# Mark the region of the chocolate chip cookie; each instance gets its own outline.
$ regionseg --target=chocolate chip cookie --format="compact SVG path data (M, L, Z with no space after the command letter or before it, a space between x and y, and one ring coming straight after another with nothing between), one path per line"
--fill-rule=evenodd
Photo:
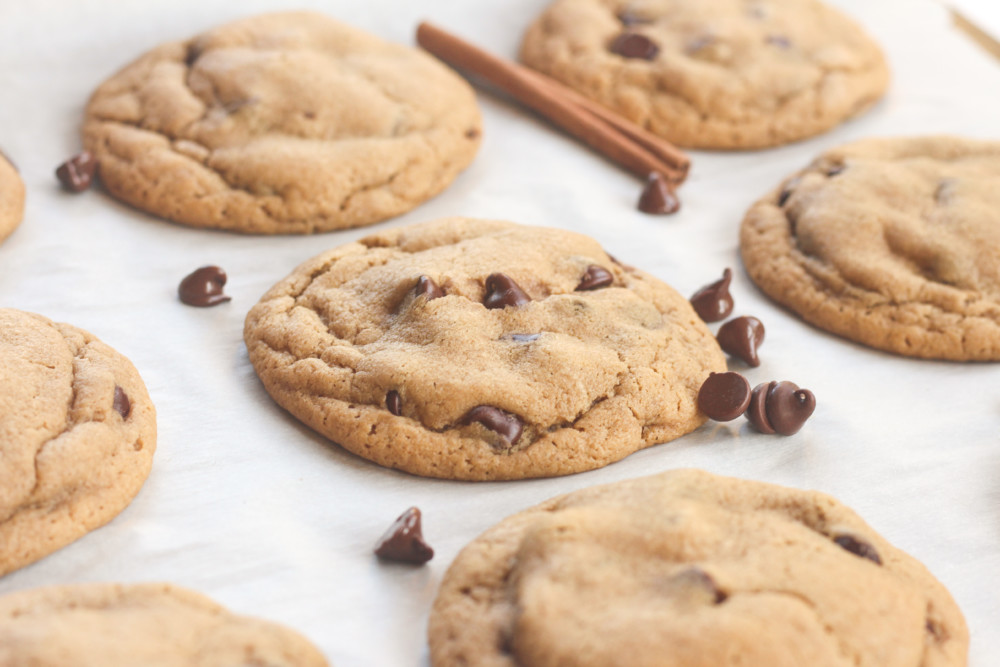
M0 153L0 242L7 238L21 222L24 213L25 197L25 188L16 168L1 151Z
M164 44L144 55L101 85L88 103L83 129L83 144L98 159L100 179L113 196L148 212L188 225L264 234L319 232L373 223L405 212L443 190L473 158L480 142L481 120L473 91L462 79L427 54L383 40L315 12L293 12L256 16L222 26L185 41Z
M556 0L527 31L521 49L521 59L528 65L564 83L668 140L689 147L736 149L774 146L818 134L867 109L883 95L888 83L888 68L880 49L858 25L838 11L814 0Z
M580 490L511 516L477 538L459 554L444 577L428 623L433 666L574 666L741 667L962 667L966 665L969 636L962 614L945 588L916 560L892 546L853 512L828 495L718 476L701 471L681 470Z
M0 309L0 546L0 576L35 561L111 520L129 504L148 476L156 443L155 411L139 373L127 359L85 331L19 310Z
M330 251L308 261L269 291L247 316L244 334L250 358L271 397L300 420L350 451L383 465L425 476L477 480L554 476L598 468L647 446L671 440L698 427L705 420L696 403L699 388L710 372L726 369L720 348L685 298L649 274L616 263L594 240L573 232L456 218L386 231Z
M827 152L754 205L744 219L741 234L741 252L749 275L769 296L818 327L869 346L907 356L938 359L1000 361L1000 230L996 213L1000 208L1000 143L949 137L867 139Z
M69 664L79 667L225 667L246 666L289 667L326 667L328 663L314 646L295 632L270 622L235 615L202 595L167 584L88 584L44 588L24 591L0 597L0 664L42 667L62 667Z

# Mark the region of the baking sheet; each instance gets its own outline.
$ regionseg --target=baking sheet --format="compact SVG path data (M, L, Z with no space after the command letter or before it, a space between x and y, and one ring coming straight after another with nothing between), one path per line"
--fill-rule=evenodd
M863 348L811 328L767 301L747 279L738 260L737 227L748 205L825 148L868 135L952 132L987 138L1000 136L1000 67L951 26L948 11L930 0L835 0L870 29L887 50L895 76L889 95L874 111L821 137L778 149L743 153L696 153L682 212L671 218L648 217L633 210L640 186L635 179L503 100L483 95L485 141L476 162L442 196L377 229L451 215L490 217L578 230L598 238L614 256L656 274L687 295L733 266L736 314L754 314L768 327L760 367L745 373L753 384L772 379L789 379L816 392L819 408L802 432L791 438L757 435L742 421L713 425L600 470L559 479L483 484L429 480L386 470L346 453L304 428L270 401L249 364L241 339L243 316L262 294L301 261L371 232L365 229L305 237L249 237L175 226L123 206L97 190L76 197L59 191L52 169L79 149L78 127L84 102L97 84L144 50L240 16L286 6L278 0L81 0L0 0L0 144L19 166L28 189L26 221L0 248L0 305L30 310L88 329L132 359L142 374L159 412L159 441L152 474L137 500L114 522L40 562L0 579L0 594L36 586L77 582L167 580L202 591L234 609L287 623L312 639L336 666L426 665L426 617L442 574L461 546L502 517L563 492L682 466L830 492L857 510L886 537L925 563L950 588L972 627L972 666L1000 665L1000 365L912 361ZM521 31L547 0L299 1L398 42L412 43L416 22L427 18L500 54L514 56ZM422 568L379 564L370 552L373 543L394 518L411 504L421 507L435 559ZM195 268L212 262L228 270L232 303L206 310L185 307L175 299L178 280Z

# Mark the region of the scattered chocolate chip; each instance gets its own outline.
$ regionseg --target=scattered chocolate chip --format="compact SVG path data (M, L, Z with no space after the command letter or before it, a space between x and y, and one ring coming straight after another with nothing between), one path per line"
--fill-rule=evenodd
M515 341L524 343L528 342L532 342L540 338L541 334L535 333L533 334L511 334L510 338Z
M723 324L720 328L716 337L720 346L727 354L737 357L752 367L760 366L757 350L763 341L765 333L764 327L760 320L751 316L741 316Z
M486 428L495 432L510 446L515 445L522 434L523 424L519 417L492 406L481 405L474 408L467 413L464 419L465 423L477 422Z
M58 166L55 173L60 182L66 190L76 193L82 192L91 186L96 170L97 163L92 154L86 150Z
M230 296L223 294L222 290L227 280L226 272L217 266L206 266L198 269L184 278L179 285L178 292L181 301L188 305L200 307L208 307L232 300Z
M617 14L617 18L622 25L628 27L635 25L649 24L653 22L653 19L638 13L634 9L625 8Z
M374 552L379 558L389 560L418 564L427 563L433 556L435 551L423 540L421 524L421 511L415 507L411 507L398 517L375 545Z
M679 210L680 202L672 187L659 172L651 172L640 196L637 207L642 212L649 214L672 214Z
M845 164L836 164L829 167L826 171L826 176L831 178L836 176L844 172L847 168Z
M838 545L849 552L857 556L868 559L880 565L882 564L881 558L873 545L862 539L854 535L848 534L841 534L832 539Z
M416 297L424 296L428 301L445 296L444 291L437 285L435 281L426 275L423 275L418 278L415 288Z
M486 292L484 303L487 309L500 309L508 306L517 307L530 303L531 299L517 284L514 280L502 273L495 273L488 276L485 284Z
M768 421L765 408L767 391L775 382L763 383L756 386L751 393L751 400L745 415L753 427L760 432L766 434L774 434L775 430Z
M690 301L698 315L706 322L714 322L722 320L729 316L732 312L734 303L729 291L732 275L732 271L727 267L724 271L722 279L702 288L691 297Z
M113 401L113 407L121 416L123 420L127 420L131 412L131 403L128 396L121 386L116 385L115 387Z
M590 265L587 269L583 277L578 285L575 289L577 291L585 291L610 286L613 282L613 276L609 271L598 265Z
M779 207L784 207L794 190L800 184L800 179L796 177L785 184L779 195L778 201L777 203Z
M792 435L798 432L814 411L816 404L815 397L810 390L799 389L794 383L774 381L758 385L752 392L750 405L747 410L746 415L752 426L762 433L769 434L778 433L782 435Z
M780 35L769 35L766 39L767 43L775 46L782 49L787 49L791 47L791 42L786 36Z
M751 396L751 391L749 383L741 374L733 372L711 373L702 385L699 391L697 402L699 409L713 420L723 422L735 419L744 413L750 404Z
M611 52L622 56L626 58L637 59L651 60L655 59L659 52L659 46L649 38L639 33L631 32L626 31L618 35L612 42L609 48Z
M707 594L710 600L715 604L719 604L726 600L728 596L724 592L720 590L714 579L707 573L699 567L689 567L673 577L671 581L686 588L694 588L702 591Z
M386 406L390 413L396 416L400 416L402 413L402 403L400 394L395 390L390 390L386 396Z

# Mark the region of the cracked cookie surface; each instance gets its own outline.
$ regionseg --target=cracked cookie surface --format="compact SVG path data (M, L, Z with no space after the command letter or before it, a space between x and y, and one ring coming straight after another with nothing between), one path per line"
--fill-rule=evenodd
M867 109L882 96L888 84L888 68L880 49L857 24L836 10L814 0L557 0L529 27L521 46L521 59L530 66L566 84L638 124L675 143L691 147L733 149L775 146L818 134Z
M470 543L456 558L444 577L428 623L433 666L545 667L559 665L591 667L627 664L642 667L960 667L967 664L968 633L962 614L945 588L917 561L888 543L851 510L825 494L717 476L698 470L676 470L653 476L584 489L549 501L505 519Z
M725 360L714 339L685 298L649 274L615 263L593 239L572 232L500 222L453 218L392 230L331 250L307 262L269 291L247 316L244 334L250 359L270 395L293 415L346 449L382 465L425 476L479 480L553 476L598 468L647 446L671 440L698 427L705 419L696 406L697 391L710 372L725 370Z
M0 664L57 667L69 664L79 667L126 667L134 665L149 667L232 667L236 665L278 667L324 667L328 664L319 651L304 638L291 630L267 621L235 615L204 596L169 584L85 584L28 590L0 597Z
M827 152L753 206L742 221L741 252L749 275L766 294L818 327L871 347L907 356L962 361L1000 361L1000 229L995 216L1000 207L1000 143L940 136L862 140Z
M427 54L383 40L315 12L291 12L256 16L222 26L186 41L165 44L145 54L98 87L87 107L83 129L84 146L97 157L101 181L114 196L145 211L188 225L264 234L319 232L374 223L405 212L443 190L472 159L480 143L481 121L474 93L466 82Z
M0 242L6 239L20 223L23 217L25 202L25 188L15 166L0 151Z
M11 309L0 309L0 546L0 576L35 561L111 520L129 504L148 476L156 443L155 410L137 370L127 359L83 330L36 315Z

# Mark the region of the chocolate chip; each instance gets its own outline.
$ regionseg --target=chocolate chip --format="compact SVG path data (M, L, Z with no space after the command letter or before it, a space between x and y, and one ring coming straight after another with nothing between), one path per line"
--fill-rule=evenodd
M833 541L838 545L849 552L857 556L868 559L880 565L882 564L881 558L873 545L862 539L854 535L848 534L842 534L834 537Z
M684 588L699 590L706 594L711 602L718 604L726 600L728 596L724 592L720 590L714 579L707 573L699 567L690 567L671 578L672 583L677 584Z
M826 170L826 176L831 178L836 176L844 172L847 168L845 164L837 164L833 165Z
M474 140L479 138L481 134L480 130L476 127L468 129L465 133L465 137L470 140Z
M402 413L402 403L400 394L395 390L390 390L386 396L386 406L390 413L396 416L400 416Z
M787 182L780 192L777 204L780 207L784 207L794 190L800 184L800 178L797 177Z
M534 333L536 334L511 334L510 338L515 341L524 343L532 342L540 338L540 334Z
M180 300L187 305L202 307L214 306L231 300L230 296L223 294L222 290L227 280L226 272L217 266L206 266L198 269L184 278L179 285L178 292Z
M609 271L598 265L590 265L587 269L583 277L578 285L575 289L577 291L585 291L610 286L613 282L613 276Z
M193 66L194 64L201 55L204 50L200 42L192 42L188 44L185 56L185 65L189 67Z
M769 35L766 39L767 43L775 46L782 49L787 49L791 47L791 41L786 36L780 35Z
M418 278L415 288L415 293L417 297L424 296L428 301L445 296L444 291L437 285L435 281L426 275L423 275Z
M760 432L766 434L774 434L775 432L767 417L765 409L767 393L771 386L777 384L775 381L768 383L762 383L756 386L751 393L751 400L745 415L753 427Z
M631 32L626 31L618 35L612 42L609 48L611 52L630 59L642 59L651 61L656 58L659 52L659 46L649 38L639 33Z
M508 306L517 307L530 303L531 299L511 278L501 273L495 273L488 276L485 284L486 292L484 303L487 309L500 309Z
M421 511L415 507L411 507L397 518L375 545L374 552L379 558L389 560L418 564L422 564L430 560L434 556L434 551L423 539L421 525Z
M522 434L523 424L519 417L492 406L481 405L474 408L467 413L464 419L465 423L477 422L486 428L495 432L510 446L515 445Z
M96 170L97 162L89 151L84 151L60 165L56 170L55 175L66 190L76 193L82 192L91 186Z
M130 399L122 387L116 385L115 387L113 401L113 407L121 416L123 420L127 420L132 410Z
M775 431L779 434L788 436L797 433L814 411L816 406L815 396L808 390L801 389L792 382L783 381L775 383L768 389L765 405L767 419Z
M697 402L699 409L712 419L721 422L733 420L743 414L748 408L751 398L751 390L748 381L740 373L730 372L711 373L702 385L699 391Z
M634 9L626 8L621 11L617 14L617 18L621 24L627 27L635 25L649 24L653 22L653 19L638 13Z
M755 368L761 364L756 351L763 341L765 333L764 327L760 320L751 316L741 316L723 324L719 330L716 337L720 346L725 352L742 360L750 366Z
M649 214L672 214L679 210L680 202L672 187L662 175L657 172L651 172L648 177L647 182L640 196L637 207L642 212Z
M724 319L731 314L733 307L733 299L729 292L732 275L732 271L727 267L724 271L722 279L702 288L691 297L690 301L698 315L706 322L716 322Z

